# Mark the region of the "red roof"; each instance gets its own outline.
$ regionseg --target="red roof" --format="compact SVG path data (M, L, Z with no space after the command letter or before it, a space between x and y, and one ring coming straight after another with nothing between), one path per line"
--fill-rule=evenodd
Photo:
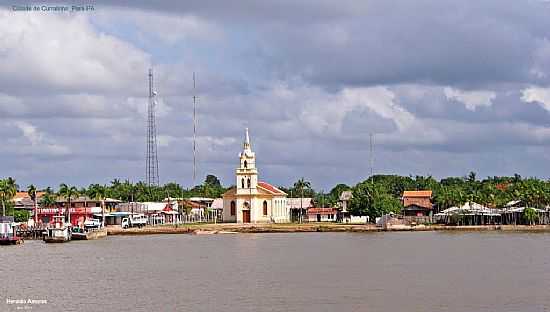
M171 204L169 203L167 203L165 207L164 207L162 211L171 211L173 210Z
M259 181L257 185L273 193L282 195L286 195L287 194L272 185L268 183Z
M338 211L334 208L308 208L307 211L308 214L313 214L311 215L319 214L323 215L336 214L337 212Z
M432 191L430 190L424 190L420 191L404 191L403 193L403 197L431 197L432 195Z

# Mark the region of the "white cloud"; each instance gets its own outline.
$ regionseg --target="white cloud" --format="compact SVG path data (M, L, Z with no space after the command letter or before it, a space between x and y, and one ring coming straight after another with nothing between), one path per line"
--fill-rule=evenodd
M48 90L52 88L58 90L85 92L125 92L142 90L147 66L151 62L147 54L124 41L110 35L96 32L85 15L80 15L16 13L0 9L0 49L2 56L0 60L0 82L5 86L17 86L23 94L33 93L35 89Z
M492 100L496 99L496 93L492 91L479 90L475 91L466 91L453 88L449 87L445 87L444 92L445 96L449 99L458 101L464 104L466 108L471 111L476 111L478 107L490 107L492 104Z
M548 111L550 111L550 88L530 87L522 91L522 95L521 100L527 103L537 103L541 106Z
M70 154L70 149L63 145L58 144L43 133L39 131L36 127L29 123L24 121L17 121L13 123L17 128L19 128L27 142L21 141L17 142L17 148L23 152L33 154L43 153L51 155L56 155L58 156Z
M393 120L400 131L406 130L414 123L415 119L412 114L394 102L395 94L385 87L374 87L372 88L347 88L343 90L342 95L343 104L344 102L346 107L353 107L358 105L367 107L382 117Z

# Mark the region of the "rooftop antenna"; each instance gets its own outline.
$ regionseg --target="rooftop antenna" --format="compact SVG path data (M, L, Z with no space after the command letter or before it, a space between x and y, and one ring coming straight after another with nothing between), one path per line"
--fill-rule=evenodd
M146 167L146 184L149 186L159 186L158 160L157 155L157 141L156 118L155 113L157 92L154 90L153 69L150 67L148 75L149 88L148 105L147 114L148 112L147 131L147 144Z
M196 97L197 99L196 92L196 83L195 72L193 72L193 188L196 184Z

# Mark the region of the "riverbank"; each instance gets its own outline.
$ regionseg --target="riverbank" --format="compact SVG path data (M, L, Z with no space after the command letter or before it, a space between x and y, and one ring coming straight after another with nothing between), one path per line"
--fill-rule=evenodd
M359 225L328 223L283 224L234 224L226 223L224 224L202 224L168 225L150 226L142 228L135 228L123 229L119 227L107 227L108 235L139 235L162 234L199 234L203 233L207 234L238 233L283 233L306 232L370 232L393 231L508 231L531 232L550 232L550 225L537 225L533 226L519 225L496 225L474 226L421 225L413 226L394 226L386 228L378 227L374 225Z

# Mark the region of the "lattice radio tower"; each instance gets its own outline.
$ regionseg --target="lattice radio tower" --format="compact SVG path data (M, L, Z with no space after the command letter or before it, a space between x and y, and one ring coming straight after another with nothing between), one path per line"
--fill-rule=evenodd
M154 91L153 76L153 70L149 69L148 79L149 83L149 88L148 107L147 112L148 116L147 127L147 145L146 168L146 183L150 186L159 186L158 158L157 157L157 141L156 118L155 114L156 102L156 91Z

